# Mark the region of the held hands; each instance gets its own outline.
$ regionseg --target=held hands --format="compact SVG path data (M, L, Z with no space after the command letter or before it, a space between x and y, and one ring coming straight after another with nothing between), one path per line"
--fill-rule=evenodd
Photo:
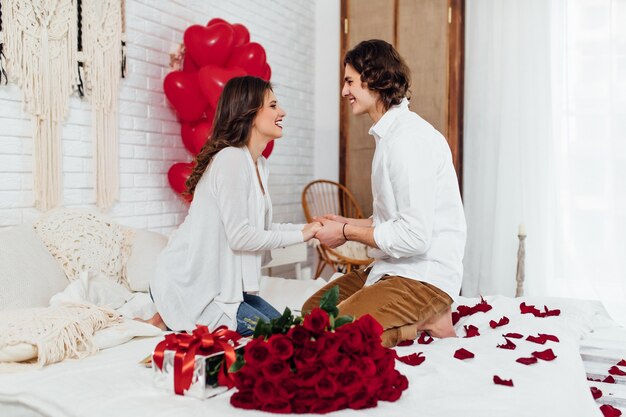
M342 222L329 219L326 216L322 218L313 219L321 223L323 227L315 234L315 238L319 240L323 244L333 249L344 244L346 240L343 233L343 227L348 222ZM337 218L346 219L340 216L334 216Z
M302 230L303 237L305 242L309 240L314 237L318 231L322 229L322 225L319 221L315 221L305 225Z

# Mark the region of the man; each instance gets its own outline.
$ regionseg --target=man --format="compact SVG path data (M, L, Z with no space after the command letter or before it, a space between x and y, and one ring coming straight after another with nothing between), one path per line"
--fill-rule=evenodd
M383 325L383 344L391 347L404 340L415 339L419 330L425 330L437 338L456 336L452 323L450 306L461 289L462 264L466 235L466 225L458 185L449 147L444 137L428 123L408 108L409 69L395 49L384 40L363 41L347 53L344 60L345 74L342 96L348 100L354 115L368 115L374 123L369 132L377 142L372 164L373 216L368 219L351 219L329 214L318 220L324 225L315 237L333 249L349 240L366 244L374 261L368 268L351 272L329 283L303 304L303 313L318 306L322 295L334 286L339 286L339 313L358 317L369 313Z

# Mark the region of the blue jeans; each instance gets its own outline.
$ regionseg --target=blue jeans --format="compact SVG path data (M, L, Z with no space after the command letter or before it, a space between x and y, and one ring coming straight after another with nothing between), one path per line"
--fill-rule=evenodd
M282 315L265 300L259 296L243 293L244 300L240 305L237 312L237 333L243 336L248 336L252 335L259 320L263 320L268 323L271 319L280 317Z

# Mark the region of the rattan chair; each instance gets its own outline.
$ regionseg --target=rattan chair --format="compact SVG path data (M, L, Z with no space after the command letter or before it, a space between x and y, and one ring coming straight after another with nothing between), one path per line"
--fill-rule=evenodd
M302 204L305 217L307 222L312 222L314 217L320 217L326 214L335 214L350 218L363 218L362 212L351 192L344 186L338 183L327 180L316 180L305 186L302 195ZM348 273L353 269L370 264L373 260L364 256L360 259L345 256L342 252L341 247L332 249L327 246L320 243L317 247L319 258L315 276L319 277L325 266L328 265L334 270L338 272ZM348 242L350 244L357 242Z

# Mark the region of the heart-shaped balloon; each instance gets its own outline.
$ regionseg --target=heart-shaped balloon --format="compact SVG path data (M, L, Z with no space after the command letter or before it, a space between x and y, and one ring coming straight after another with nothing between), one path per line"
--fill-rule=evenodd
M240 24L233 24L232 27L234 31L234 38L233 47L238 47L247 43L250 41L250 33L244 25Z
M175 192L182 196L182 193L186 191L186 182L192 172L193 168L193 163L186 163L178 162L171 166L168 172L168 178L170 185Z
M266 146L266 147L262 153L262 155L266 158L268 158L271 154L274 148L274 144L275 140L271 140Z
M212 65L208 65L201 68L198 73L198 83L202 93L212 107L216 109L219 98L226 83L232 78L247 75L241 68L223 68Z
M183 60L183 65L182 69L184 72L188 72L192 73L196 72L199 68L191 58L188 53L185 53Z
M164 82L164 91L168 99L176 110L181 120L186 121L192 121L200 118L203 114L208 103L205 97L201 93L196 74L179 71L173 71L166 76Z
M243 69L247 74L259 77L264 76L264 66L266 62L266 54L264 49L259 43L251 42L233 49L232 53L227 63L227 67L238 67Z
M263 71L263 75L262 75L259 77L265 80L265 81L269 81L271 77L271 68L266 62Z
M186 51L199 68L211 64L219 66L223 66L227 61L232 51L232 47L234 39L234 31L231 25L226 23L219 22L208 27L197 25L190 26L184 33L184 42Z
M182 123L181 126L181 134L183 143L187 150L195 156L198 154L208 139L209 138L212 126L212 120L202 119L196 122Z
M206 26L209 27L216 24L221 23L229 24L226 20L219 18L213 18L208 22Z

